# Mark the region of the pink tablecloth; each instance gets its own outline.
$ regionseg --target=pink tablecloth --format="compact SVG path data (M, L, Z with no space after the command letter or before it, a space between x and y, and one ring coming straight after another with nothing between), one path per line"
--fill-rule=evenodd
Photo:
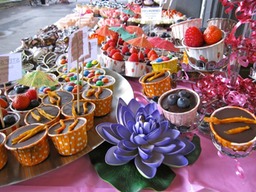
M226 156L222 157L222 158L217 155L217 151L209 138L199 134L201 141L202 152L199 158L194 164L184 168L174 169L176 176L174 180L166 191L179 192L183 191L190 192L235 192L239 192L243 191L250 192L256 191L256 184L255 180L256 172L256 166L254 165L256 161L256 150L249 156L239 160L242 168L244 169L245 175L244 179L236 175L236 161ZM61 168L54 170L51 172L24 182L10 186L0 188L0 192L46 192L83 192L87 191L94 192L112 192L117 190L111 186L111 185L100 179L90 162L89 156L85 154L85 156ZM135 91L140 91L136 80L128 79Z

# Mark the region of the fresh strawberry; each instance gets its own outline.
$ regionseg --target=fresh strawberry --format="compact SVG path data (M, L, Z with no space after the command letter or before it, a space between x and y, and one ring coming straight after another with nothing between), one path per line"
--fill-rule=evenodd
M204 42L203 35L199 28L198 28L194 26L192 27L190 27L186 30L184 38L185 45L189 46L190 47L198 47L202 46Z
M132 53L130 57L129 56L128 61L133 62L139 62L139 58L137 53Z
M24 94L31 100L36 100L38 98L37 91L34 89L30 89Z
M208 26L204 32L203 35L204 41L209 45L216 43L222 39L222 32L217 26L211 25L212 26Z
M8 102L2 98L0 98L0 107L3 108L7 108L8 106Z
M19 94L15 96L12 103L12 107L17 110L23 110L27 109L30 103L30 99L27 95L23 94Z
M129 50L129 49L127 45L124 45L122 48L122 54L124 54L130 51Z
M123 59L124 59L122 54L119 52L117 52L113 54L112 59L119 61L123 61Z

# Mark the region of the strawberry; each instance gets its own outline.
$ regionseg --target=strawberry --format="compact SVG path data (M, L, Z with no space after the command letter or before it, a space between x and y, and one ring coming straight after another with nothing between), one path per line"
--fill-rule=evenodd
M208 26L204 32L203 35L204 41L209 45L216 43L222 39L222 32L217 26L211 25L212 26Z
M139 60L140 62L144 62L145 58L144 59L144 55L142 51L141 50L138 54Z
M23 110L27 109L30 103L30 99L27 95L23 94L19 94L15 96L12 103L12 107L17 110Z
M7 108L8 106L8 102L2 98L0 98L0 107L3 108Z
M130 57L129 56L128 61L133 62L139 62L139 58L137 53L132 53Z
M117 52L113 54L112 59L119 61L123 61L123 59L124 59L122 54L119 52Z
M194 26L193 27L189 27L185 32L184 39L185 45L186 45L190 47L198 47L202 46L204 42L203 35L199 28L198 28Z
M33 100L36 100L38 98L37 91L34 89L30 89L24 94L31 100L29 101Z

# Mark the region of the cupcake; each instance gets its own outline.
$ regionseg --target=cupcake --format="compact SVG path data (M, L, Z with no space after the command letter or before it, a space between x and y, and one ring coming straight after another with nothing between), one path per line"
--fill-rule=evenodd
M50 127L49 128L49 132L48 134L52 141L53 141L54 145L57 150L59 154L66 156L73 155L81 151L86 147L87 143L87 133L86 128L87 120L84 118L79 117L77 118L73 118L69 119L61 120L57 122Z
M173 124L177 126L183 126L190 127L196 122L197 110L199 106L200 102L200 98L198 94L194 91L190 89L182 88L176 88L178 89L173 89L168 91L161 95L158 101L158 104L164 115L166 119L167 119Z
M112 90L111 90L107 88L98 87L96 88L92 88L87 91L83 92L82 96L85 101L94 103L96 108L95 109L94 116L98 117L101 116L108 115L106 114L110 113L112 104L113 94Z
M21 127L13 132L9 135L7 136L7 140L5 144L5 146L8 150L12 152L12 153L18 161L20 163L25 166L31 166L39 164L47 158L50 152L50 149L48 141L47 134L48 130L46 125L40 124L36 123L38 124L32 124Z
M71 93L67 91L56 91L50 92L51 91L47 92L47 96L46 94L42 99L42 103L45 104L50 104L59 106L61 108L64 104L69 102L73 100L74 99L74 95Z
M0 170L4 167L7 162L8 158L7 153L7 151L4 144L5 144L6 140L6 136L5 134L0 132Z
M18 128L19 128L20 124L20 115L17 113L10 111L5 111L7 112L1 114L3 114L3 125L1 122L1 127L0 132L5 133L3 134L8 135L12 132Z
M88 83L83 81L79 81L82 82L78 84L73 82L68 82L62 85L62 89L71 93L74 95L74 99L76 100L77 98L77 94L79 90L79 95L80 97L78 98L81 98L82 92L89 89L90 87Z
M205 118L204 120L209 123L210 128L214 141L220 146L225 148L232 156L239 152L241 156L248 154L252 149L255 145L256 139L256 117L252 113L247 110L240 107L232 106L225 106L227 107L222 107L214 111L210 117L211 118Z
M108 88L112 90L114 89L115 79L115 78L109 75L101 75L99 76L98 76L88 79L88 81L87 81L89 85L93 88L101 87L104 88Z
M105 70L101 68L96 68L98 69L85 69L83 72L82 70L83 74L83 78L86 82L89 78L92 78L100 75L104 75L106 74Z
M176 57L161 56L161 57L153 61L151 61L151 63L153 71L157 72L163 70L168 70L172 73L177 73L179 68L178 65L178 58Z
M85 100L80 100L79 103L79 110L78 112L77 105L77 101L73 101L66 104L61 108L61 112L64 117L67 118L79 117L83 117L87 119L87 124L86 129L87 131L94 127L94 118L95 104L91 102L83 101Z
M146 96L151 98L155 96L159 96L163 94L165 92L171 89L171 83L170 72L168 71L161 71L157 72L151 72L146 74L141 77L140 76L139 83L142 85L143 91Z
M43 104L31 110L27 113L24 119L24 120L27 125L35 123L41 123L49 126L58 121L59 121L60 117L60 109L58 106L49 104Z

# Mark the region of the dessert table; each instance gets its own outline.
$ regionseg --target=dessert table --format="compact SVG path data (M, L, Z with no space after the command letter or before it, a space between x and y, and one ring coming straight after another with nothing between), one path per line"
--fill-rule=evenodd
M179 192L182 191L201 192L205 191L210 192L224 191L226 192L230 191L234 192L239 191L253 192L256 188L256 184L254 181L254 177L256 172L256 168L254 165L256 157L256 154L254 150L247 158L241 158L237 161L227 156L218 156L217 150L214 146L209 136L203 134L195 131L200 137L202 151L197 161L193 164L183 168L171 169L176 173L176 177L170 185L165 191ZM95 192L101 192L99 191L109 192L118 191L108 183L102 180L98 175L90 161L89 155L87 154L69 164L29 180L8 186L0 187L0 192L4 191L13 192L28 192L33 191L42 192L46 191L53 192L82 192L86 191ZM131 85L135 93L137 92L141 92L141 87L136 78L126 78ZM238 162L244 171L244 178L236 175L237 167ZM128 175L126 179L130 179ZM143 190L147 192L151 190Z

